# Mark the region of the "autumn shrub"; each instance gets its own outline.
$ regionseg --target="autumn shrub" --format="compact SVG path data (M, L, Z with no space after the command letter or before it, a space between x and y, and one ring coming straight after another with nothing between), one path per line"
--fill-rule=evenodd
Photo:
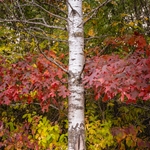
M86 128L87 144L87 149L90 150L100 150L105 149L113 145L114 145L114 140L112 135L110 131L111 127L111 122L106 122L106 121L102 123L101 122L100 120L96 120L94 121L93 119L93 122L89 123L87 120L86 124Z
M12 116L12 118L7 118L6 113L5 111L5 115L2 116L0 124L0 135L1 139L0 144L0 148L3 148L7 150L17 149L18 150L25 149L46 150L50 150L54 149L59 150L65 150L67 146L67 135L62 133L62 132L59 125L51 123L47 118L41 115L36 114L34 111L31 115L31 113L27 113L22 116L22 120L23 118L25 120L21 123L16 123L11 119L15 116Z
M101 100L95 101L92 104L90 99L86 101L85 123L86 131L86 142L87 150L108 150L120 149L124 150L129 149L133 149L140 150L147 149L150 147L148 130L149 131L148 121L149 115L149 111L148 107L149 103L144 103L140 102L136 104L128 104L117 102L116 100L112 100L108 102L102 102ZM59 117L55 119L52 117L59 115L52 108L48 113L43 113L39 111L39 107L35 106L28 107L18 105L20 106L9 106L1 107L0 110L1 115L0 122L0 148L3 149L10 150L14 149L21 150L29 150L27 149L36 150L67 150L67 116L63 116L61 112Z

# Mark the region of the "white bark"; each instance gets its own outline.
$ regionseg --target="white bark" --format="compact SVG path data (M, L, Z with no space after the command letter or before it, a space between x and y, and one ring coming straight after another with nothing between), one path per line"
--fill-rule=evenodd
M82 83L83 71L85 61L84 54L83 49L84 51L84 40L83 27L82 6L82 0L68 0L67 4L68 6L68 19L69 47L69 89L70 91L68 111L68 120L69 124L68 133L68 150L85 150L85 143L84 114L84 87Z

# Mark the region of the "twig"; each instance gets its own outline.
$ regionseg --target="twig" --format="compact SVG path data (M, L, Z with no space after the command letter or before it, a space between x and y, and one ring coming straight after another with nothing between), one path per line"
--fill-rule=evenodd
M33 32L38 31L40 31L41 35L40 33L38 37L37 35L35 36L41 39L45 39L49 41L55 41L68 43L68 40L64 40L58 39L50 38L50 36L47 36L45 32L45 31L40 28L36 27L30 27L29 29L33 31ZM43 34L44 32L44 36Z
M25 17L23 13L18 0L16 1L17 5L18 9L19 8L20 13L25 20Z
M43 2L41 3L46 4L54 8L55 8L66 15L68 14L66 12L62 10L58 7L55 5L50 4L50 3Z
M58 15L52 13L47 10L41 6L34 2L31 3L40 8L49 14L53 16L63 20L68 21L67 19Z
M35 36L35 38L38 49L43 55L46 59L54 64L60 68L65 72L68 74L69 74L68 70L67 70L57 62L52 58L47 56L40 48L40 47L36 38Z
M29 105L28 103L14 103L16 104L12 103L11 106L15 106L24 104ZM60 109L55 106L51 104L50 103L50 107L54 108L54 109L58 110ZM41 105L38 103L30 103L36 105Z
M33 22L26 20L10 19L0 19L0 22L20 22L28 24L40 25L44 26L48 28L59 29L61 30L65 30L65 28L57 26L52 26L44 23L38 22Z
M126 104L124 101L123 104L128 105L129 105L143 109L147 110L145 111L150 111L150 107L145 106L147 107L144 106L140 106L142 105L132 103Z
M48 57L47 56L40 48L39 51L43 54L46 59L53 63L60 68L65 72L68 74L69 74L68 70L67 70L53 59L54 58Z
M92 17L93 19L93 16L97 14L98 10L109 3L110 2L113 0L107 0L101 4L90 12L83 17L89 16L92 12L92 14L88 19L83 22L83 24L84 24L90 20Z
M85 40L98 39L104 38L110 35L103 35L101 36L97 36L84 38Z

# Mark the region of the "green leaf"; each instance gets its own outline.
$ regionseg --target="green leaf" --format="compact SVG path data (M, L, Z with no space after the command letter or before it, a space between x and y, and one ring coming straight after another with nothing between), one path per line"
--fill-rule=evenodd
M10 131L13 131L15 129L14 126L13 122L9 122L8 125L9 123Z

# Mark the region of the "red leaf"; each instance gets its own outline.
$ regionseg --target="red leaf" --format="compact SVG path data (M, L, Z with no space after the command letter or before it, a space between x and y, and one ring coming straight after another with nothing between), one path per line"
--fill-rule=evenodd
M123 44L122 46L127 45L129 44L135 48L136 48L135 52L126 58L119 58L118 55L114 55L97 56L93 57L88 60L85 69L85 74L84 83L86 84L86 88L91 88L91 86L96 94L95 98L96 100L100 97L99 96L98 92L102 89L106 89L102 91L101 90L100 94L105 94L104 98L102 99L105 101L112 98L114 96L118 94L120 95L121 102L122 101L127 98L127 102L135 102L139 97L144 100L148 100L150 97L149 90L150 92L149 82L150 84L150 57L146 58L144 58L145 47L148 47L146 43L146 41L142 35L134 35L127 38L118 38L115 42L119 42ZM112 42L113 38L112 40L111 38L111 44L116 44ZM119 40L124 40L123 42Z
M107 101L109 98L107 94L105 94L103 98L103 101Z
M46 77L50 77L50 74L48 70L46 70L43 75Z
M52 89L56 89L58 87L59 83L60 82L56 81L52 83L51 86Z
M55 97L56 95L56 91L52 89L51 90L48 96L49 97Z
M3 97L4 103L4 104L9 105L11 103L10 99L6 96Z
M67 90L65 86L60 86L58 90L58 95L64 97L62 98L66 98L69 94L68 88Z

